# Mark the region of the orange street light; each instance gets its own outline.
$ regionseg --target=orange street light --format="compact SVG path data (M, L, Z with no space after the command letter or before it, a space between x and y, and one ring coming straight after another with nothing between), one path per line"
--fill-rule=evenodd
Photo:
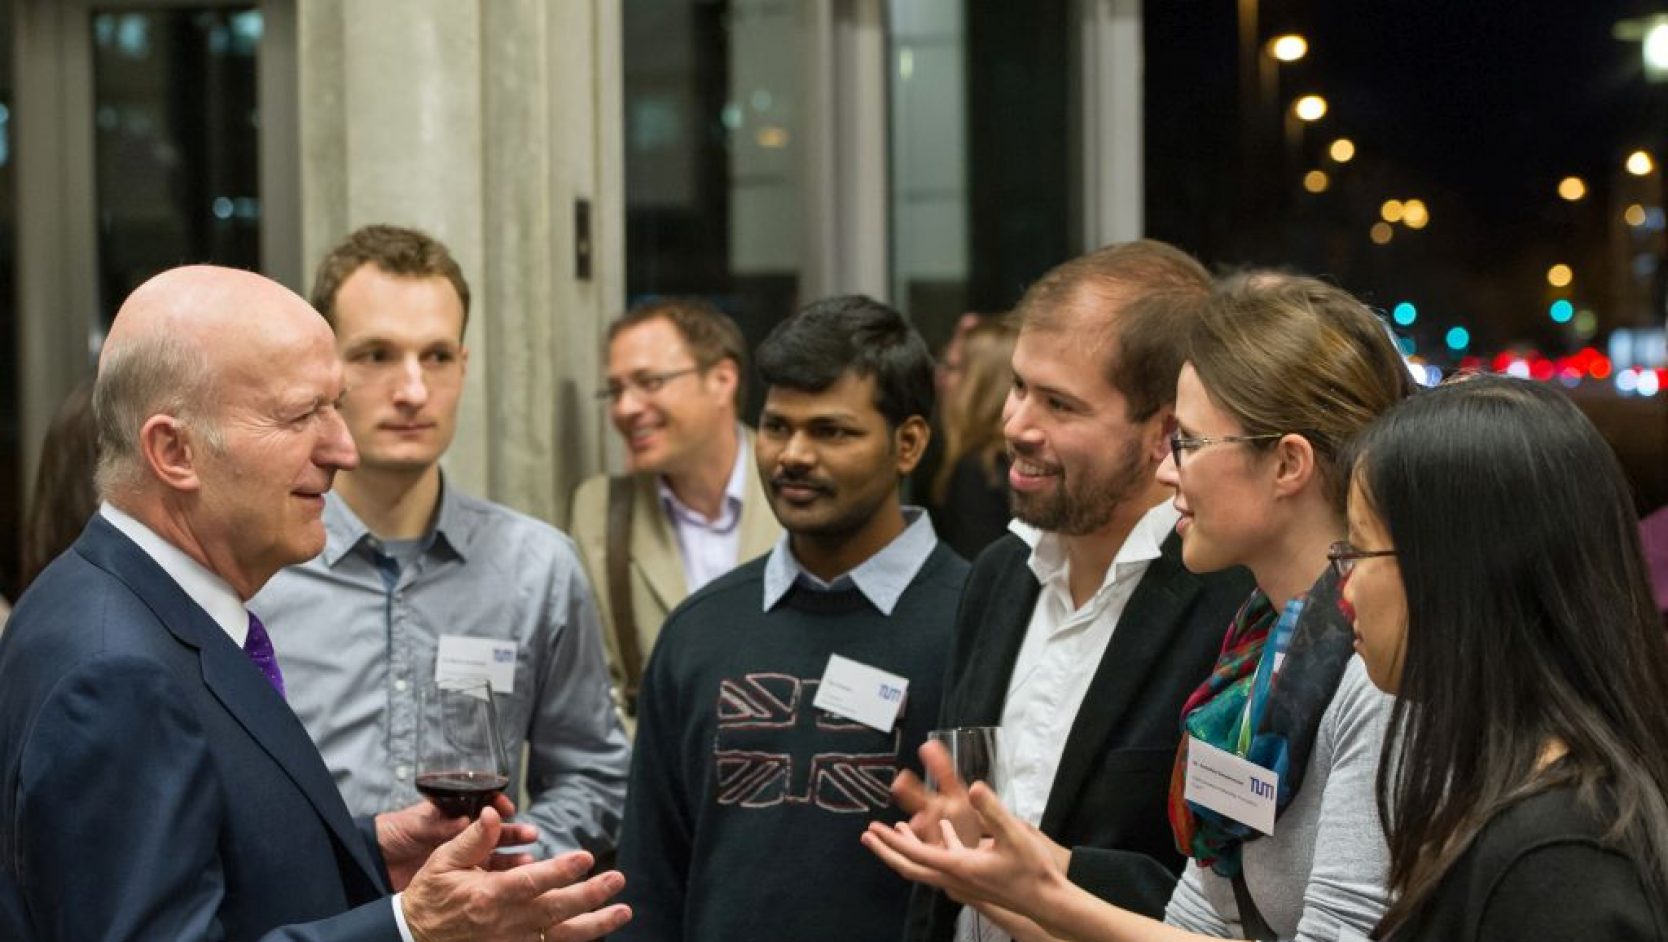
M1322 96L1315 94L1311 94L1300 97L1293 103L1293 112L1296 117L1305 122L1314 122L1325 116L1328 110L1328 103Z

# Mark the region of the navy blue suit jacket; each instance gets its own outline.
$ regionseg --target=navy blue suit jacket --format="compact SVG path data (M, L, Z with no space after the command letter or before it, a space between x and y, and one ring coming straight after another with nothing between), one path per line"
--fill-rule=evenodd
M384 869L369 820L353 821L302 725L232 640L148 555L101 517L95 517L74 546L48 567L20 601L0 642L0 939L87 942L107 940L398 940Z

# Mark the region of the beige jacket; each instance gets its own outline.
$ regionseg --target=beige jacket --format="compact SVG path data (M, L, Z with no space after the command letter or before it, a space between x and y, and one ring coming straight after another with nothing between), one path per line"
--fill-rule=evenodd
M659 499L656 477L642 474L634 478L634 502L632 516L630 582L640 650L646 663L666 615L689 594L674 533ZM570 519L570 532L577 544L598 604L611 676L617 696L623 680L617 636L613 623L607 576L607 515L608 475L602 474L586 479L575 492ZM738 563L746 562L769 551L781 533L756 472L749 468L738 527L740 532ZM749 431L742 446L750 456L753 448L753 434Z

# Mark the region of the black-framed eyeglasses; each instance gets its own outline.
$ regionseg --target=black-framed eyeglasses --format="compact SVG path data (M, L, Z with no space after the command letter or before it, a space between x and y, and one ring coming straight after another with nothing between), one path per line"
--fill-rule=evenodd
M606 386L593 393L598 402L615 403L619 402L629 389L645 396L651 396L657 393L670 381L679 377L700 372L702 368L697 366L675 370L635 374L622 380L610 380Z
M1183 437L1178 434L1172 435L1169 442L1173 460L1178 470L1182 465L1184 452L1195 450L1208 445L1222 443L1243 443L1272 440L1282 438L1285 433L1267 433L1254 435L1209 437Z
M1392 557L1396 555L1395 549L1376 550L1358 550L1346 541L1337 541L1330 545L1327 557L1337 576L1341 579L1350 575L1359 560L1378 557Z

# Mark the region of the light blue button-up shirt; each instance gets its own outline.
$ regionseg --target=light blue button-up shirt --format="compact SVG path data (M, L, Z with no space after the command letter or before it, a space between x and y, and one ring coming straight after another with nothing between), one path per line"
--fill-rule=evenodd
M789 534L785 533L778 539L767 560L763 576L763 607L766 612L776 605L796 582L814 590L829 591L843 589L853 585L883 614L890 615L898 600L932 552L938 541L929 516L920 507L907 506L902 509L907 524L905 529L881 550L847 573L827 583L805 570L792 553Z
M290 704L316 743L351 810L369 815L415 803L417 689L434 678L437 647L442 635L490 638L514 644L514 688L494 694L513 783L519 779L523 743L527 746L526 787L530 802L516 816L539 827L541 857L576 848L583 839L613 839L622 813L630 746L611 701L596 606L570 538L542 522L444 486L435 525L411 564L401 567L336 494L328 494L324 517L328 540L321 556L280 572L248 605L269 629L286 679Z

